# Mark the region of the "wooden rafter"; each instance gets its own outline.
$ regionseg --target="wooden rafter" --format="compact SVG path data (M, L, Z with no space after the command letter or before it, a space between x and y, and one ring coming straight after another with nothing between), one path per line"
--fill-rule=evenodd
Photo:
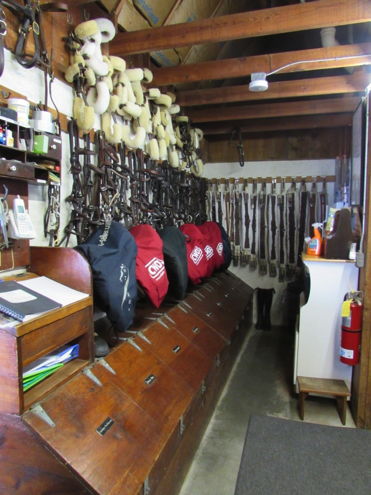
M323 0L319 1L279 7L217 17L190 22L118 34L110 43L110 54L124 56L128 55L216 42L255 37L298 31L366 22L371 20L371 2L367 0Z
M261 92L251 92L248 85L226 87L210 89L180 92L176 93L176 102L182 107L231 103L242 101L250 101L322 95L354 93L364 91L371 82L371 74L362 72L356 73L352 75L327 77L298 80L277 82L269 83L269 87L267 91Z
M259 104L253 104L245 106L236 106L224 108L201 109L199 110L190 109L186 113L189 118L195 123L206 122L214 122L228 120L233 120L265 118L305 115L335 114L340 113L353 113L361 99L358 97L346 97L344 98L337 98L294 102Z
M280 72L283 73L354 66L371 64L371 42L353 45L339 46L328 48L321 48L273 54L246 57L170 67L152 70L154 75L152 86L158 86L182 83L224 79L248 76L255 72L262 72L269 73L287 65L295 63ZM314 62L326 59L326 62Z
M238 121L238 127L241 127L243 133L280 131L285 130L308 129L342 127L347 127L351 125L352 121L352 114L340 114L336 115L336 119L331 115L323 115L293 116L282 118L278 118L246 120ZM202 124L202 130L205 136L230 134L232 129L236 128L236 122L233 120L224 122L210 123Z

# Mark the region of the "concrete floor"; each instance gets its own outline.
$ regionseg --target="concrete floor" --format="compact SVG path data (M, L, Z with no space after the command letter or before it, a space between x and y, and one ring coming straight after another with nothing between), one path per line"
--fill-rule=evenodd
M179 495L233 495L237 478L248 422L250 415L267 415L299 421L297 396L293 391L293 368L294 336L289 335L285 327L273 327L271 331L256 330L252 327L246 338L243 346L192 464ZM342 426L336 407L334 399L309 396L306 401L305 412L305 421L318 424ZM350 411L348 406L346 427L355 427Z

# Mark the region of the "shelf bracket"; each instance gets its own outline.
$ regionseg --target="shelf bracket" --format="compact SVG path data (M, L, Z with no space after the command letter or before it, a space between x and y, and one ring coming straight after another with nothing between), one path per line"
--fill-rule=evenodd
M104 358L100 359L97 362L103 366L109 371L113 374L116 374L115 370L106 362Z
M31 412L37 416L51 427L55 427L55 424L50 417L45 411L42 407L41 405L37 404L37 405L31 408Z
M83 370L82 374L83 373L91 380L99 386L102 386L102 384L96 376L95 378L95 376L90 369L85 369L87 370Z

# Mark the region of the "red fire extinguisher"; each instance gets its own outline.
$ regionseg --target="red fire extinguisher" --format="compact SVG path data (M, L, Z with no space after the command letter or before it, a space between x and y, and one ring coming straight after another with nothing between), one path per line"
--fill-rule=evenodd
M345 295L344 301L350 301L350 307L347 315L342 317L340 355L340 361L346 364L354 366L359 363L361 338L362 314L363 311L362 292L351 292Z

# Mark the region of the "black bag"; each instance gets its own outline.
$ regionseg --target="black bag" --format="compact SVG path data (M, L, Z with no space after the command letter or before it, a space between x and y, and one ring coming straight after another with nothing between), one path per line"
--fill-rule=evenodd
M138 297L135 271L137 250L137 246L133 237L123 224L115 222L98 227L86 241L74 248L86 257L92 269L93 277L94 302L98 308L106 313L109 320L117 330L123 332L133 323L135 305Z
M232 253L230 241L229 236L222 225L219 223L217 223L221 231L223 246L224 263L221 265L217 271L223 271L227 270L231 263L232 257Z
M169 292L171 292L176 299L183 299L185 295L188 283L187 249L186 248L186 237L176 226L169 226L157 231L163 242L163 250L165 266L169 282Z

